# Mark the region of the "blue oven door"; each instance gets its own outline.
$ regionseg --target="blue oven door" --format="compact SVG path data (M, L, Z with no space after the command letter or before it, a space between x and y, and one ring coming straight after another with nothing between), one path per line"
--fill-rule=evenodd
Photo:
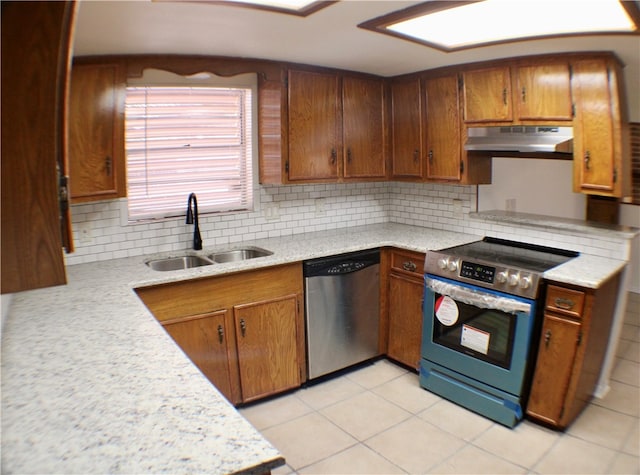
M428 389L507 425L512 426L522 417L522 398L525 388L536 313L535 301L493 291L435 276L427 275L425 279L425 291L422 347L421 384ZM483 406L494 406L509 413L507 420L500 420L492 415L493 410L485 410Z

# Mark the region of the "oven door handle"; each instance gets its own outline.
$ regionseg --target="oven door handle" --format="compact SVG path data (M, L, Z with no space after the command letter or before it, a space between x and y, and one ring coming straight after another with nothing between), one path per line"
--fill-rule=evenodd
M438 294L449 297L457 301L480 308L493 309L514 314L521 312L531 313L532 304L507 296L497 295L438 280L425 276L425 284L427 288Z

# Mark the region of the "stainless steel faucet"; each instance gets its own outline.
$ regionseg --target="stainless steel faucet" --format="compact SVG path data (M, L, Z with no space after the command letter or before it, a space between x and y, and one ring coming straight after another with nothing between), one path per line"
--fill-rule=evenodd
M199 228L198 218L198 214L197 199L195 193L191 193L188 198L188 206L186 216L186 224L194 224L193 249L196 250L202 250L202 241ZM193 211L192 208L192 202L193 204Z

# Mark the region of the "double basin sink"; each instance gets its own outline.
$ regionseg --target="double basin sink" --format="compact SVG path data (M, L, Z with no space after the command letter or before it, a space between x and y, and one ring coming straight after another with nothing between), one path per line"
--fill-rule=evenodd
M252 247L247 247L214 253L206 256L192 255L187 255L151 260L146 263L151 269L158 271L172 271L223 263L242 261L259 257L270 256L272 252L264 249Z

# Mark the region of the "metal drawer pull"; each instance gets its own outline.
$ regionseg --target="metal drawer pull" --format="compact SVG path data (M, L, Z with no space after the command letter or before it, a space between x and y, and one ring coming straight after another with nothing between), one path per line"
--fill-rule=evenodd
M407 271L413 272L416 271L417 267L416 264L410 261L405 261L403 264L403 269Z
M556 298L555 301L555 306L559 308L567 310L571 310L573 308L575 304L572 300L564 298Z
M245 337L246 331L246 323L244 319L241 319L240 322L241 333L243 337Z
M224 333L222 325L218 325L217 332L218 330L219 343L222 344L224 340Z

